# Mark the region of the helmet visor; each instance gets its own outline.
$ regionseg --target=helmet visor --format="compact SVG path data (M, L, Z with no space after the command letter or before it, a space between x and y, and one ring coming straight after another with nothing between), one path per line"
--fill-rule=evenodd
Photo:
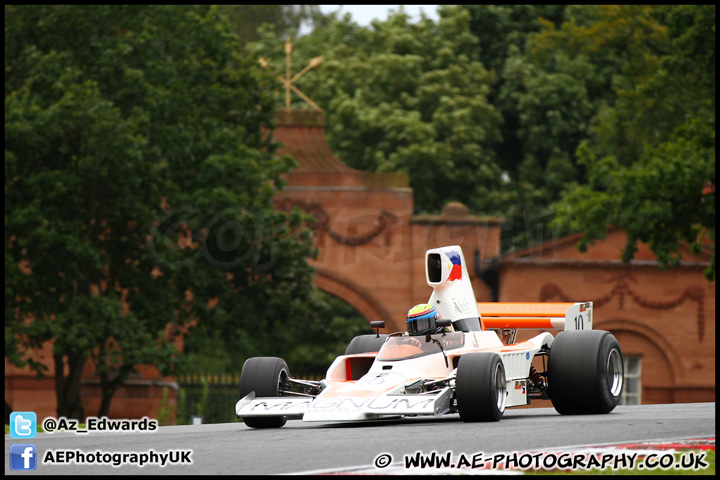
M431 312L431 313L423 316L411 318L407 319L407 328L409 333L414 334L420 334L424 333L428 331L433 331L436 327L437 312Z

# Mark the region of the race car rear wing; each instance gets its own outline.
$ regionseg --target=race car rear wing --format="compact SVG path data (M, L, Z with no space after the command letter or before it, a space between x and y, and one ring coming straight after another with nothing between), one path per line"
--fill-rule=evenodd
M592 330L592 314L593 302L573 303L518 303L478 302L477 304L482 326L486 329L502 330L507 329L572 330Z

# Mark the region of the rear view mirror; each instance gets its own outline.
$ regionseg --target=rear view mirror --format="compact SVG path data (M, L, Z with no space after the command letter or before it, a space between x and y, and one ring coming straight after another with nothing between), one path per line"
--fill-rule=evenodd
M385 322L383 321L373 321L369 323L372 329L373 328L377 329L376 332L376 338L380 338L379 335L379 329L381 328L385 328Z

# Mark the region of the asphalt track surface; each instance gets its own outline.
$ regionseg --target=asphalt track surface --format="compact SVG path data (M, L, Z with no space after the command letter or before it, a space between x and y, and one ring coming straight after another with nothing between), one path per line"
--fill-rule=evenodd
M665 441L696 437L715 437L715 403L620 406L608 415L584 416L561 416L551 408L508 409L500 423L463 423L457 414L434 418L414 418L343 424L308 423L292 419L281 429L253 430L240 423L160 427L154 432L39 433L35 439L18 441L5 434L5 474L103 475L206 474L237 475L316 473L335 473L361 466L374 469L374 461L381 455L390 455L395 465L414 453L449 452L466 455L536 451L628 442ZM192 465L145 466L127 465L116 467L109 465L48 465L41 462L48 451L73 450L84 452L166 452L173 449L191 451ZM40 460L35 471L10 471L9 450L12 443L34 443Z

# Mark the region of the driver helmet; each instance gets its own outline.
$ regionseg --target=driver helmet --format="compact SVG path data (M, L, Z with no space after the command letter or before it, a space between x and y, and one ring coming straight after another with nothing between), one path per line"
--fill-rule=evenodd
M407 330L410 335L419 335L436 332L437 327L436 322L441 318L439 313L435 307L429 304L419 304L409 309L407 316Z

